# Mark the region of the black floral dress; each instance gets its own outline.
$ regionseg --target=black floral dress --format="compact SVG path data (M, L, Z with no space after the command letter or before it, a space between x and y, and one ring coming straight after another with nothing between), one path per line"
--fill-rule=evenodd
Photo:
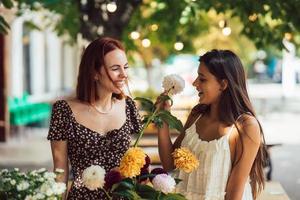
M46 138L49 140L67 140L68 157L71 165L72 172L74 179L73 184L68 194L68 200L80 199L85 200L90 200L107 199L104 192L101 190L92 191L83 186L82 179L82 174L83 170L92 165L99 165L107 171L115 167L119 166L119 162L126 151L130 146L131 138L131 134L139 132L141 128L141 121L136 107L132 99L128 97L126 99L126 120L121 128L112 130L104 134L100 134L84 126L76 121L73 113L67 102L64 100L57 101L53 106L48 137Z

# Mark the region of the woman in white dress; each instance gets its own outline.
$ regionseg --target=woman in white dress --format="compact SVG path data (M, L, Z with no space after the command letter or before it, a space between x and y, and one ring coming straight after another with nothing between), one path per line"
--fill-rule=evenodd
M264 181L263 166L265 151L264 138L261 126L257 119L249 98L246 86L246 80L244 70L240 59L232 52L228 50L213 50L200 57L200 64L198 70L198 76L192 85L197 89L200 100L198 104L192 110L185 125L184 131L180 135L173 144L170 138L168 125L164 124L158 131L158 135L159 153L163 167L168 171L174 169L174 163L171 155L174 149L180 147L187 147L196 155L199 160L199 167L190 174L180 171L175 175L182 180L177 186L176 191L182 193L190 200L250 200L255 199L264 186ZM170 105L168 103L160 104L162 109L169 109Z

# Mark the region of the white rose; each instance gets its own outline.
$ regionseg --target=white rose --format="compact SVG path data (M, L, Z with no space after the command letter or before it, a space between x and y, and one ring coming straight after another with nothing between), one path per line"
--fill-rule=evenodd
M52 188L48 188L46 191L46 195L50 197L51 196L55 193L53 192Z
M57 197L50 197L48 198L46 199L48 200L58 200Z
M102 188L104 184L105 171L101 166L95 165L91 165L91 166L85 169L82 174L83 183L87 188L91 190L95 190L99 188Z
M35 176L37 176L37 172L38 171L34 170L30 172L30 175Z
M45 195L41 193L37 193L34 197L37 199L44 199L45 197Z
M23 181L17 185L17 190L20 191L26 190L29 186L29 183L27 181Z
M41 169L37 170L38 173L45 172L47 170L44 168L39 168Z
M34 197L30 195L27 195L25 198L25 200L34 200Z
M50 180L54 180L56 178L56 174L52 172L45 172L43 176L44 176L45 179Z
M46 194L48 190L50 187L49 183L46 182L42 184L40 188L41 189L39 189L42 194Z
M55 183L54 183L52 187L52 189L54 193L55 194L59 195L64 193L66 189L66 187L65 183L59 182Z
M5 178L4 177L3 182L9 182L13 179L9 178Z
M175 188L176 184L175 180L170 175L164 174L158 174L160 175L156 175L152 181L153 187L153 188L166 194L169 193L173 192Z
M162 85L164 89L164 91L171 95L174 95L179 93L182 92L185 86L185 83L183 79L179 76L175 74L171 74L164 77Z
M44 182L45 179L42 177L41 176L38 180L38 181L43 182Z
M11 180L10 183L11 185L15 185L16 183L16 181L15 180Z

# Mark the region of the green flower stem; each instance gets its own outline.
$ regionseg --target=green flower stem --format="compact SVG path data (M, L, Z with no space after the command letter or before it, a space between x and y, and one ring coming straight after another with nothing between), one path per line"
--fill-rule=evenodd
M143 125L142 129L139 134L137 139L136 140L134 144L134 147L137 147L139 141L143 135L145 130L151 122L159 110L157 107L154 112L152 114L148 119L146 123Z
M112 200L112 198L105 189L102 189L103 192L104 190L104 192L108 198L110 200Z

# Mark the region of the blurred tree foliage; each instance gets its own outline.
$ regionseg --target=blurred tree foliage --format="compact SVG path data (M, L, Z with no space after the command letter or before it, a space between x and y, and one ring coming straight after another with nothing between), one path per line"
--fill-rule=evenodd
M300 42L300 15L296 14L300 8L300 1L291 0L279 1L268 0L260 1L230 0L212 0L210 1L198 0L94 0L1 0L0 10L4 8L10 9L17 7L17 15L22 15L25 11L30 10L36 11L42 9L48 10L60 16L49 22L52 23L55 30L60 36L67 35L73 42L77 41L79 32L84 39L91 40L103 35L115 37L123 40L126 44L127 48L146 54L157 54L163 57L170 53L175 52L173 45L178 39L184 43L183 53L195 50L194 40L202 33L212 31L208 28L212 22L204 15L213 9L218 14L223 13L227 21L238 18L241 24L240 31L237 35L242 34L246 36L255 43L258 49L270 45L280 49L283 47L282 40L284 37L299 46ZM146 50L141 48L141 41L137 40L132 40L129 36L132 31L139 31L141 39L146 38L150 39L151 43L151 49ZM9 26L5 20L5 16L0 13L0 32L4 33L8 31ZM116 12L109 12L107 6L109 3L117 6Z

